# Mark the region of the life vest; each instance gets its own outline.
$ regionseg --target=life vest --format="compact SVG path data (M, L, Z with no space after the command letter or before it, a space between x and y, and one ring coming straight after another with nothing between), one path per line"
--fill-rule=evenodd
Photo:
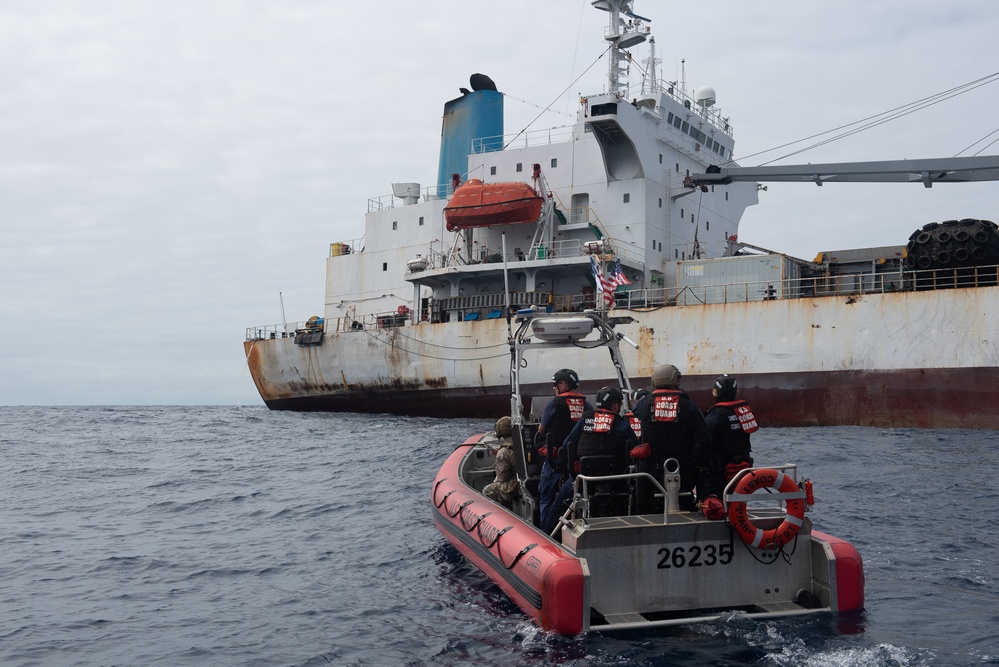
M666 389L657 389L651 394L650 409L650 417L651 421L660 423L677 422L679 418L679 401L683 393L678 390Z
M721 417L724 425L717 425L717 418L711 418L714 455L719 465L724 468L733 463L752 464L750 434L756 432L759 427L750 407L744 400L718 402L708 410L709 416L713 413Z
M571 462L573 472L579 459L586 456L612 455L621 458L623 451L623 442L620 448L616 446L619 437L617 433L622 417L614 411L599 408L595 410L585 413L582 418L582 432L576 445L575 460Z
M641 427L641 421L639 417L634 414L634 412L629 410L626 414L625 417L629 420L629 424L639 441L640 443L641 439L642 430Z
M739 431L750 434L758 430L758 424L754 415L750 407L746 401L742 400L720 402L715 404L708 412L718 409L724 410L728 417L730 429L734 431Z
M548 436L547 459L553 467L559 468L557 456L558 450L575 425L583 416L585 409L585 396L573 391L568 391L558 395L553 399L554 407L554 412L552 420L548 428Z
M671 389L657 389L648 396L648 410L642 425L642 441L650 444L654 459L659 463L668 458L672 457L685 460L693 451L694 442L687 442L681 421L681 399L687 397L682 391Z

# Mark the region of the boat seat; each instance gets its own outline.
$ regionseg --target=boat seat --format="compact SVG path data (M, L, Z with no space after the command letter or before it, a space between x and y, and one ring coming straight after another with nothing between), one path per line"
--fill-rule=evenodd
M615 465L615 457L608 455L592 455L580 458L580 474L587 476L597 476L618 474L619 472Z
M618 480L590 485L590 500L591 516L597 517L606 516L617 516L629 514L631 494L628 482L623 480ZM600 476L621 474L625 472L617 462L614 456L607 455L584 456L579 459L580 469L579 474L586 476Z

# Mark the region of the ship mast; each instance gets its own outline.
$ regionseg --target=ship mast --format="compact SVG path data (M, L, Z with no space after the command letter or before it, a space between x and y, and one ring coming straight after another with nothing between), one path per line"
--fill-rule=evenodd
M646 74L643 79L642 90L643 95L656 95L659 91L659 86L657 66L661 60L656 59L655 42L654 37L649 36L650 57L646 60L647 65Z
M622 82L622 75L628 74L630 57L626 49L646 41L650 31L645 24L651 21L632 12L633 0L592 0L592 6L609 14L608 25L603 38L610 43L608 71L608 92L627 97L627 84ZM630 19L625 21L625 15Z

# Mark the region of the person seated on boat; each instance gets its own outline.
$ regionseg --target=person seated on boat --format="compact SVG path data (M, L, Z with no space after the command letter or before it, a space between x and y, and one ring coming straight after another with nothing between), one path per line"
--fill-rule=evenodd
M758 430L758 424L750 406L745 400L738 399L738 384L736 378L726 374L716 378L712 392L717 402L706 412L705 419L712 438L716 475L714 482L715 492L720 494L726 484L741 470L753 466L750 435Z
M494 481L483 488L483 495L508 508L512 508L512 504L519 493L519 482L516 477L516 464L512 444L512 420L508 415L497 420L494 429L499 445L494 464L495 476Z
M573 484L575 476L581 472L581 460L587 457L611 457L610 465L589 474L609 475L627 472L629 450L638 444L638 440L627 419L621 416L623 393L615 387L603 387L596 393L596 409L588 409L564 441L559 455L569 473L558 492L547 524L543 524L542 529L549 535L558 524L558 520L569 506L573 496ZM626 502L624 507L608 506L604 508L592 507L596 516L627 512ZM616 485L627 490L627 482Z
M579 385L579 375L572 369L563 368L554 373L553 380L555 398L546 405L542 414L538 434L543 443L537 452L544 461L538 487L539 495L540 523L543 527L550 519L551 509L566 472L559 462L558 453L562 443L585 412L593 408L582 394L576 391Z
M631 450L630 455L639 462L639 471L648 473L659 480L663 479L665 461L670 458L678 460L680 479L680 510L693 511L697 503L692 493L702 477L701 488L709 492L709 475L714 466L711 437L702 412L679 387L681 373L674 365L665 364L657 367L652 374L653 391L636 405L635 411L642 424L642 444ZM655 497L654 486L638 481L638 508L641 513L659 513L663 511L663 500Z

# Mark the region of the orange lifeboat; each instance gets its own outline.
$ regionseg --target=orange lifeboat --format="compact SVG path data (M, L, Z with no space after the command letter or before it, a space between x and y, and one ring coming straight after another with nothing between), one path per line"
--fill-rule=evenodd
M450 201L444 210L447 230L452 231L459 229L534 222L540 217L544 199L529 185L521 182L504 182L492 184L484 184L480 179L470 179L456 188Z

